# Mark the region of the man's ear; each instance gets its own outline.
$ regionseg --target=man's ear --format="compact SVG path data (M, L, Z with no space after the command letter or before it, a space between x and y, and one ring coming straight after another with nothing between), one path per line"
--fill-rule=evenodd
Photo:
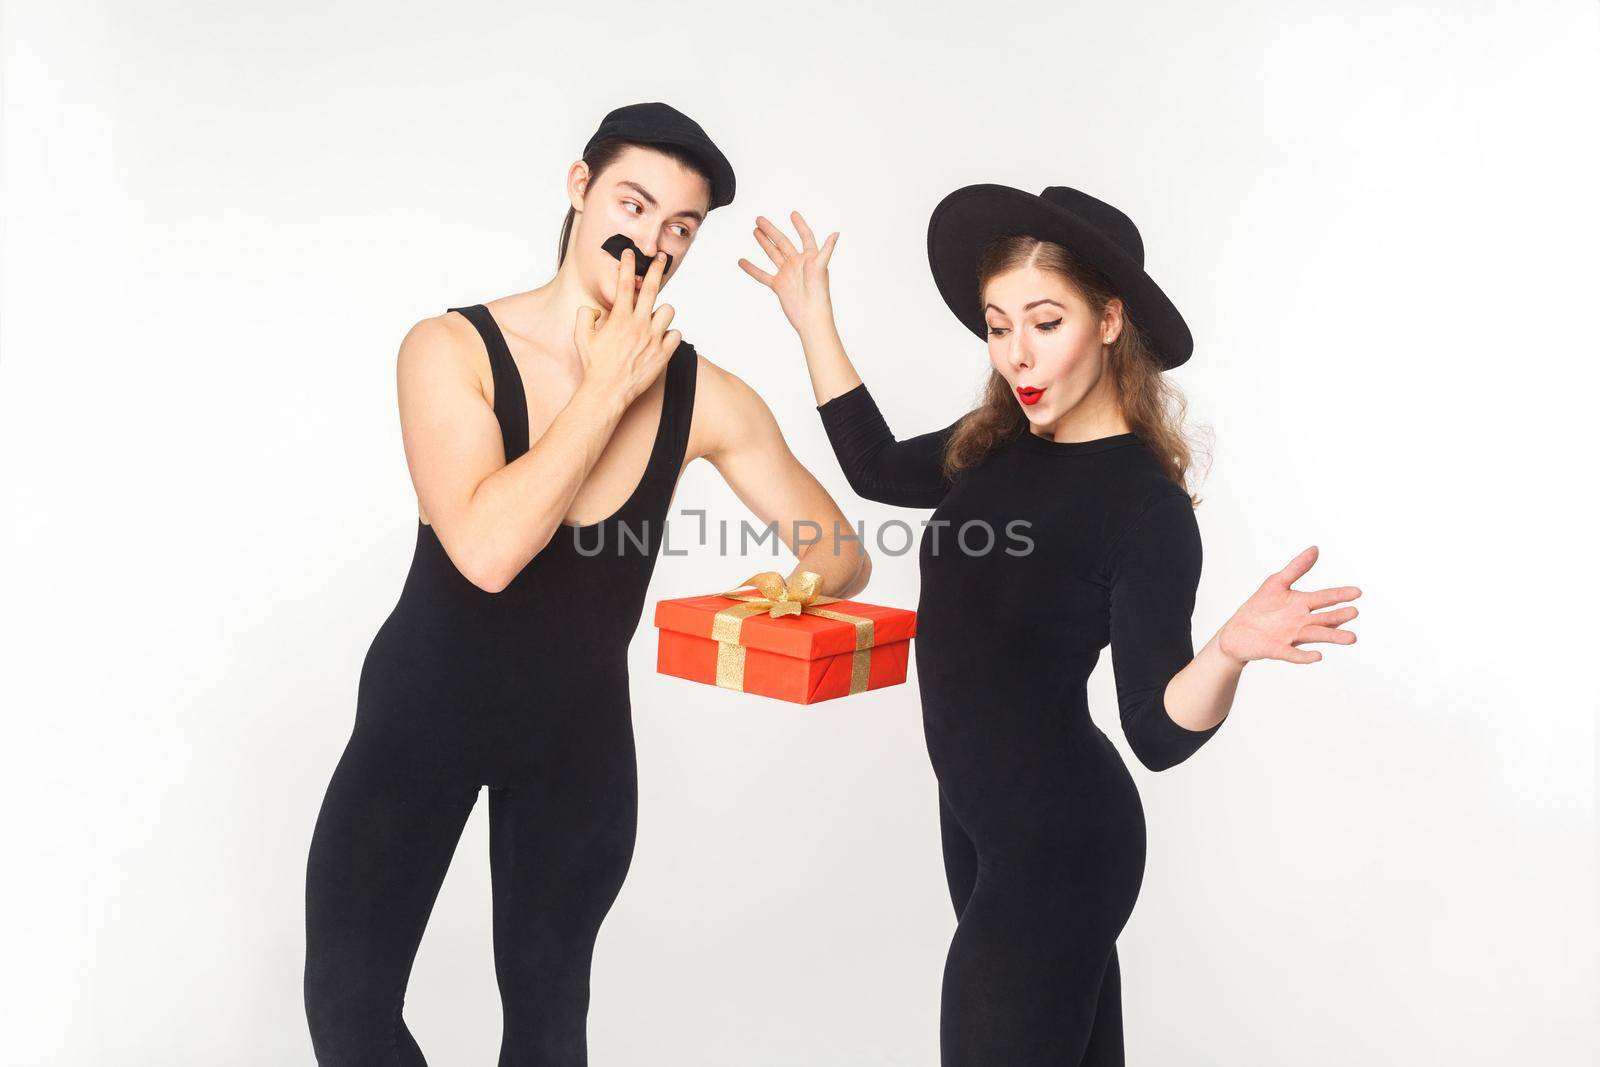
M570 207L579 213L583 210L588 184L591 177L587 163L581 159L572 164L569 170L566 183Z

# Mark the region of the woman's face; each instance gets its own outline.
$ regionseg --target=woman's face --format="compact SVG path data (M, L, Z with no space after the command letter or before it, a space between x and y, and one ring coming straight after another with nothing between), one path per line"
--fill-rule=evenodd
M1121 328L1120 301L1111 301L1104 315L1097 315L1063 276L1029 265L993 277L984 289L988 350L993 368L1006 379L1020 408L1033 426L1051 429L1098 385L1104 369L1104 348Z
M626 234L645 255L652 256L662 250L675 257L663 283L679 270L710 205L710 183L700 174L662 153L640 146L629 146L597 175L590 175L584 163L575 163L568 176L569 199L576 210L573 244L567 255L587 290L598 295L608 309L615 302L618 262L601 245L616 233ZM636 291L643 279L635 278Z

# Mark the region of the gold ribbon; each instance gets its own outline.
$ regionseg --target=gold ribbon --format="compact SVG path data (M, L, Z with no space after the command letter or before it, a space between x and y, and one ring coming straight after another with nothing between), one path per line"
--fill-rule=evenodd
M855 628L855 643L852 655L849 693L854 694L867 690L871 651L874 643L874 620L821 607L825 604L839 602L840 598L824 596L818 592L823 578L815 572L801 571L787 582L777 571L760 572L741 583L741 589L718 594L741 602L717 612L713 618L711 637L719 642L715 684L721 687L744 691L745 649L740 640L743 619L765 612L772 618L808 614L852 624ZM749 595L744 589L755 586L761 595Z

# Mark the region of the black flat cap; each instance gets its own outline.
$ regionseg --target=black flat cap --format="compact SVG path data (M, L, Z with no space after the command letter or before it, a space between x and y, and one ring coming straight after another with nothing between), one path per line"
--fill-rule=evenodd
M584 156L599 141L613 138L636 143L670 145L683 149L703 167L709 177L711 188L710 209L726 205L735 198L735 176L731 164L706 134L700 125L678 110L662 102L641 102L617 108L607 114L584 148Z

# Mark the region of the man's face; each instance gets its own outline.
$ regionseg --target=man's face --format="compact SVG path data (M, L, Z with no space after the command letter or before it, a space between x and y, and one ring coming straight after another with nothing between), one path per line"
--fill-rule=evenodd
M568 253L586 287L609 308L614 301L619 262L601 247L608 238L620 232L630 238L647 257L664 250L674 257L669 273L663 279L663 286L680 268L710 206L710 183L698 173L666 155L642 146L629 146L597 175L588 175L587 168L576 164L569 176L569 197L578 211L574 226L574 243ZM643 278L635 278L636 291Z

